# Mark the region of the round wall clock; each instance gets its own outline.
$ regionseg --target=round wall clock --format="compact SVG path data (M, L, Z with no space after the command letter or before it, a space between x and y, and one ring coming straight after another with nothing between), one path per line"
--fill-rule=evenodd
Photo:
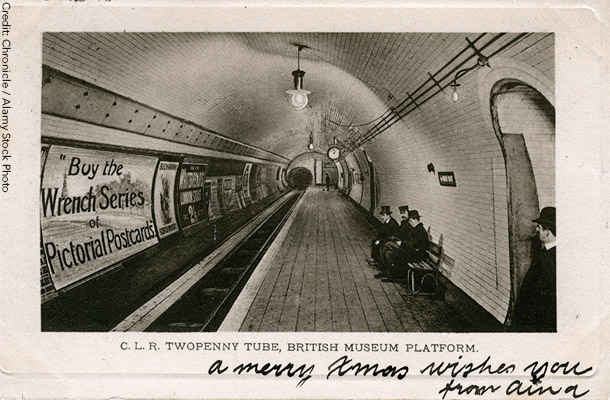
M340 149L337 147L333 146L328 149L327 154L328 158L332 160L336 160L339 158L340 154Z

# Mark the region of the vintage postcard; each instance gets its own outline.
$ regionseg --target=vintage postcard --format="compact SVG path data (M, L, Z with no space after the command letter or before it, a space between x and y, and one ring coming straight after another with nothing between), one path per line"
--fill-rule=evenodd
M130 2L80 1L1 2L0 67L2 159L1 163L0 381L2 398L147 398L580 399L606 399L610 396L608 354L608 153L608 32L606 4L495 3L482 5L337 3Z

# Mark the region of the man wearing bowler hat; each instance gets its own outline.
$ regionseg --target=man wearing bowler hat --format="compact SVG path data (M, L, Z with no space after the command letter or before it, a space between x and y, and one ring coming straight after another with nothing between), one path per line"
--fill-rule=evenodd
M408 222L411 228L406 238L397 242L400 247L394 254L392 259L387 259L385 273L387 276L381 280L385 282L390 282L394 281L400 277L401 273L409 262L417 262L426 260L428 257L429 242L427 233L423 225L420 221L421 217L416 209L408 211Z
M399 249L402 241L408 240L412 227L409 221L408 216L409 208L407 204L403 206L399 206L399 210L401 219L400 225L397 237L390 237L389 239L381 249L380 254L380 265L383 271L387 271L388 267L391 263ZM375 275L376 278L386 277L386 272L381 272Z
M390 206L381 206L381 214L382 224L377 233L376 238L372 242L371 253L371 257L366 260L370 265L376 266L380 256L380 250L390 238L398 235L399 227L397 221L393 218L391 216Z
M556 209L552 207L546 207L541 210L539 218L533 220L536 224L536 232L542 246L539 252L535 253L532 263L526 274L518 294L515 306L512 327L512 331L529 332L556 332L556 326Z

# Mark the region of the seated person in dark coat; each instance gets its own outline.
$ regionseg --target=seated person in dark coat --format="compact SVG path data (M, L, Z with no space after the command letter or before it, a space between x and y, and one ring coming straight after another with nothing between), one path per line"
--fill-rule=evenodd
M420 221L421 217L416 209L408 211L408 221L411 227L408 237L404 240L397 242L399 249L395 254L393 259L388 261L386 273L389 277L383 278L383 282L392 282L398 278L409 262L416 262L423 261L428 259L428 254L429 244L427 232Z
M376 278L381 278L386 276L385 272L399 250L401 242L408 240L412 227L408 220L409 206L399 206L400 215L401 219L399 231L397 237L391 237L382 248L380 252L380 266L383 271L375 275Z
M556 239L555 212L555 207L546 207L541 210L540 217L532 221L537 223L536 231L542 245L540 250L535 252L533 261L525 276L517 297L511 330L519 332L556 332L556 248L555 243Z
M398 235L399 226L396 220L391 217L392 212L390 210L390 206L381 206L381 215L382 223L375 238L372 242L371 253L371 257L366 260L369 264L374 266L377 265L380 255L380 250L390 238Z

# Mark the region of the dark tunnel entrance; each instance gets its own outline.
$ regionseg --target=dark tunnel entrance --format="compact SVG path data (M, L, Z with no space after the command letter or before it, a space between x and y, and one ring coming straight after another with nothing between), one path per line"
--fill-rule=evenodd
M288 172L288 184L291 189L304 190L308 188L312 184L313 180L313 176L310 170L306 168L302 167L296 167Z

